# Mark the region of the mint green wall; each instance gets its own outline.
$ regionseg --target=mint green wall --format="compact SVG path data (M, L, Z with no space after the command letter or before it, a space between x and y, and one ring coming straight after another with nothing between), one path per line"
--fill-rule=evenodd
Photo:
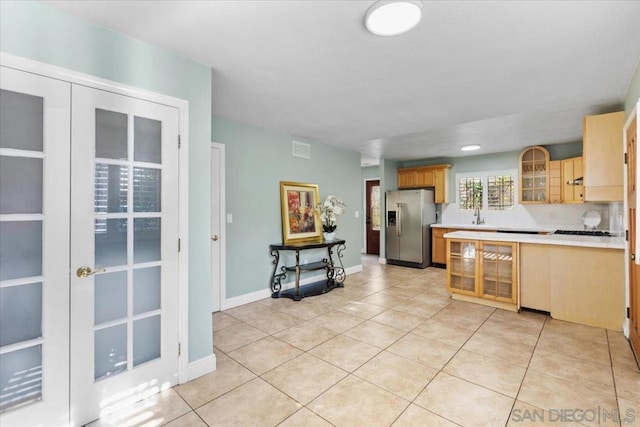
M1 1L0 6L0 50L4 52L164 94L187 100L189 104L189 177L190 223L189 242L190 256L189 279L189 360L193 361L212 354L211 302L209 229L210 225L210 160L211 72L209 68L173 54L160 48L89 23L78 18L58 11L42 3L30 1L20 2Z
M640 97L640 61L639 61L636 68L635 72L631 80L629 88L627 92L624 105L627 118L631 112L636 105Z
M380 167L378 166L370 166L366 167L361 167L362 177L363 179L380 178Z
M212 122L212 141L225 144L226 168L226 211L233 215L233 223L226 225L226 297L230 298L268 289L272 267L268 244L282 242L280 192L280 181L288 181L318 184L321 199L332 193L347 204L346 213L338 217L337 235L347 241L343 262L346 268L360 265L360 243L362 239L361 218L355 218L354 212L360 209L362 197L360 154L323 144L308 142L311 146L311 159L292 157L292 136L286 135L215 117Z

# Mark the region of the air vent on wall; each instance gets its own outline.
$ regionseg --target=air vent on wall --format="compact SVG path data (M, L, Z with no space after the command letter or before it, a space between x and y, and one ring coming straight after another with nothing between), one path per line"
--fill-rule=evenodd
M295 141L292 141L292 154L293 156L307 159L310 159L311 153L311 148L310 144L305 143L297 141L293 140Z

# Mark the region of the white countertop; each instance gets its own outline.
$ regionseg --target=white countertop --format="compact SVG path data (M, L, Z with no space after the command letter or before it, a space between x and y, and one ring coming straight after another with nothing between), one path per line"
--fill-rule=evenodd
M624 249L625 245L624 237L616 237L585 236L575 235L558 235L550 234L546 235L532 234L504 233L492 233L468 231L457 231L445 234L444 238L449 238L490 241L528 243L535 244L561 245L568 246L593 247L615 249ZM492 229L490 226L486 228ZM444 226L449 228L449 225ZM450 227L455 229L455 226Z
M542 227L532 228L522 227L506 226L502 226L493 224L481 224L477 225L473 224L431 224L431 228L459 228L472 230L476 229L481 230L508 230L512 231L533 232L553 232L558 228L548 228Z

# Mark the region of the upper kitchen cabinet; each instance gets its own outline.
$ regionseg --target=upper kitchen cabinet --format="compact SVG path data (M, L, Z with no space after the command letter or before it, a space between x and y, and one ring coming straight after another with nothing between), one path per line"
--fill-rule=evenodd
M584 201L598 202L623 201L624 196L623 179L624 169L622 140L624 121L624 112L611 113L585 117L584 121L583 136Z
M576 157L568 159L561 160L562 194L562 203L582 203L584 198L583 177L583 157Z
M447 164L433 165L398 169L397 173L398 189L434 187L435 191L435 203L448 203L448 197L447 185L448 181L448 171L452 165Z
M520 182L520 203L525 204L536 204L549 203L549 167L550 159L549 152L542 146L527 147L519 156Z
M549 203L562 203L563 200L562 195L563 184L562 183L562 161L560 160L549 161Z

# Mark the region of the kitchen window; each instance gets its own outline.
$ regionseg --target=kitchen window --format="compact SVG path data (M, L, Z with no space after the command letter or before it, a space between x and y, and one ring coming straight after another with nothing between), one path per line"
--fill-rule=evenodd
M491 176L487 177L487 190L488 199L487 207L491 210L506 210L514 208L514 175L498 175L496 176Z
M516 191L515 184L517 175L515 171L489 171L485 172L456 174L458 205L459 210L466 211L471 211L477 208L481 209L496 210L513 210L515 207L515 197Z
M482 209L483 205L483 180L479 177L471 177L467 178L461 178L458 182L458 196L459 208L463 210L472 210L476 208Z

